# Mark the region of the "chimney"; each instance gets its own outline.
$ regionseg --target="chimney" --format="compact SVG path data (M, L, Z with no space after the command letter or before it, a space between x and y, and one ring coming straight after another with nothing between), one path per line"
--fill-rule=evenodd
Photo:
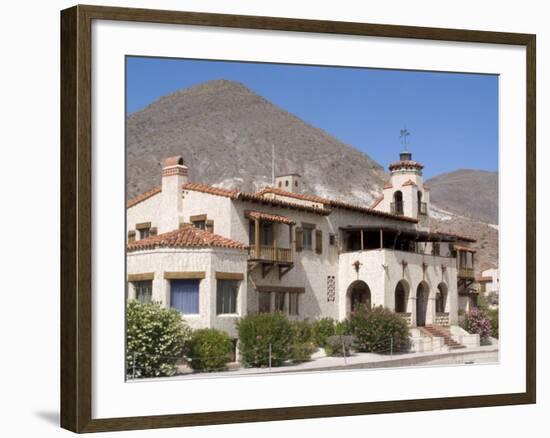
M183 213L183 208L182 185L188 182L188 168L184 165L183 156L176 156L165 159L162 172L161 216L159 233L169 232L178 229L181 217Z
M281 175L275 178L275 188L283 190L288 192L295 193L301 193L302 187L301 175L296 173L291 174Z

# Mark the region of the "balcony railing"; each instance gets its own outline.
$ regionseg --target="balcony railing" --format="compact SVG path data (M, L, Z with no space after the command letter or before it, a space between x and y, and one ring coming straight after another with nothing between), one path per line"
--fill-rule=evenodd
M399 215L403 215L404 213L403 206L403 202L401 201L395 201L390 204L391 209L391 213L394 214Z
M258 260L275 262L288 263L292 263L293 261L292 250L289 248L280 248L272 246L261 245L258 252L255 246L251 246L249 250L249 255L252 260Z
M475 278L474 271L474 269L473 268L463 267L459 267L458 272L458 277L461 278L471 279Z

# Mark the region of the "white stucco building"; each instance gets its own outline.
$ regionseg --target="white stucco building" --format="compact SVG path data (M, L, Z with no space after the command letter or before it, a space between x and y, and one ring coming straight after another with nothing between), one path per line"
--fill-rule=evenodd
M354 205L303 193L301 177L297 174L278 176L273 186L254 193L230 190L188 181L187 170L182 157L171 157L165 161L160 186L129 201L127 211L128 249L127 255L128 297L155 301L177 308L192 327L216 327L236 336L235 321L249 312L282 311L296 319L330 317L342 320L361 303L373 306L382 305L402 315L412 327L447 327L449 334L457 324L459 307L468 304L464 300L474 280L473 258L476 251L468 246L475 241L467 237L431 230L429 224L429 189L423 184L421 164L413 160L410 152L402 152L399 160L390 165L391 176L380 198L371 206Z

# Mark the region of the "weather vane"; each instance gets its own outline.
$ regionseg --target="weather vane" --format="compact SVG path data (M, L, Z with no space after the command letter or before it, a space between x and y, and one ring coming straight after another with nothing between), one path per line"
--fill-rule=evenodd
M404 128L400 130L400 136L401 142L404 146L404 149L407 150L407 137L411 135L409 131L405 128Z

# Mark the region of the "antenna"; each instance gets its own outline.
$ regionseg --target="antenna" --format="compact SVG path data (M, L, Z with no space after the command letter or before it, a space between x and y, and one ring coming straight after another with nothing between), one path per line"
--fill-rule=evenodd
M272 187L275 187L275 150L273 142L272 145Z

